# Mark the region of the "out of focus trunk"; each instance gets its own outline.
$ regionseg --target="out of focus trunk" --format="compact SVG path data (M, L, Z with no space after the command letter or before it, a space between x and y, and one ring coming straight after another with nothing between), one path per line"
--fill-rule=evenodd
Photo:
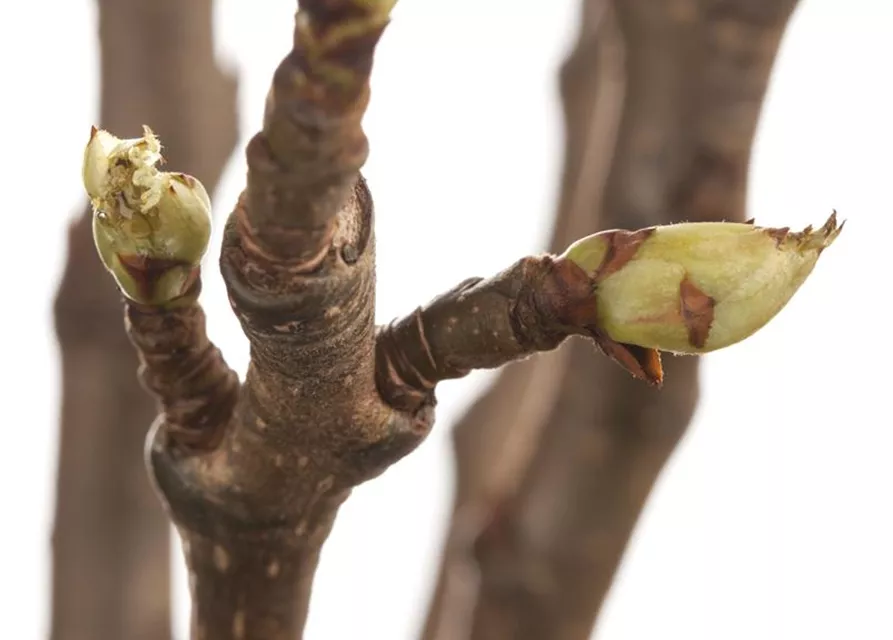
M453 518L424 638L583 640L588 637L656 477L686 429L698 396L698 359L667 357L664 389L657 390L638 382L583 342L571 340L557 351L506 368L490 391L476 403L455 429L457 484ZM659 3L642 0L584 0L581 36L561 75L568 140L562 194L556 221L552 250L562 251L572 239L607 228L635 229L678 221L743 220L750 148L775 55L795 0L669 0Z
M89 210L85 210L70 227L68 260L56 300L55 317L62 358L62 400L57 500L53 546L52 640L163 640L170 637L170 524L150 486L143 461L143 441L157 409L136 378L137 358L125 335L119 295L102 268L93 246ZM174 166L187 167L212 191L237 141L236 80L218 67L213 53L212 0L99 0L99 35L101 47L101 113L99 126L127 136L139 136L141 124L148 124L166 141L165 156ZM85 143L90 129L85 124Z

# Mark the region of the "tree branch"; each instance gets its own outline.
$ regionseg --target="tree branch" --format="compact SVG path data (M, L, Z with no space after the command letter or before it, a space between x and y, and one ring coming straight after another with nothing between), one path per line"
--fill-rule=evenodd
M638 384L575 341L568 341L566 366L555 368L558 394L544 399L549 408L534 414L538 426L530 428L519 414L517 400L540 392L532 377L510 385L507 371L489 396L482 398L456 429L459 492L442 573L471 577L433 603L425 638L512 637L586 638L605 595L632 529L657 474L683 432L696 402L697 372L695 358L669 359L665 386L659 393ZM588 211L601 210L600 228L633 227L682 220L743 219L746 169L753 132L778 42L794 3L667 3L659 8L647 3L624 1L615 3L626 46L626 104L614 162L605 195L592 194ZM511 429L518 425L543 437L521 448L520 460L500 476L492 471L506 446L511 453ZM571 57L581 77L595 78L599 57L581 41ZM564 92L566 114L587 112L576 105L586 96ZM585 130L586 121L568 118L569 132ZM564 193L581 187L565 178ZM598 42L605 47L607 33L601 32ZM586 184L590 177L584 173L576 179ZM585 210L577 219L586 224Z
M476 555L483 575L471 637L587 638L654 480L688 424L696 402L697 360L675 359L667 363L667 385L659 394L637 385L577 351L562 385L543 437L518 492L501 506L478 540ZM617 8L628 51L628 105L620 133L618 151L604 201L605 226L641 224L645 221L743 219L745 182L752 138L777 47L793 3L709 2L695 15L676 14L671 4L659 15L648 2L617 2ZM546 489L564 497L560 503L545 496Z
M556 350L508 365L499 375L494 384L472 406L452 431L456 469L456 485L449 533L434 594L423 633L425 639L458 637L465 632L476 589L476 570L468 555L472 538L478 530L480 517L486 518L492 503L512 491L532 455L568 362L573 339ZM597 206L610 168L625 90L622 39L608 0L585 0L581 7L580 32L575 46L560 70L560 87L564 112L565 158L550 250L557 253L578 238L598 230Z
M196 453L176 444L169 421L159 420L150 438L149 462L155 481L183 540L192 586L194 638L290 639L300 637L320 548L330 532L337 510L354 485L377 475L417 445L429 431L433 414L425 407L415 414L397 412L377 398L373 375L373 320L374 250L371 197L358 171L367 151L359 121L368 100L368 81L375 44L383 31L392 2L306 0L298 5L293 49L275 72L263 129L248 145L249 183L225 229L220 265L233 308L251 343L252 361L231 420L217 420L222 438L213 450Z
M434 403L433 392L437 382L464 376L473 369L495 368L535 352L553 350L569 335L587 335L606 354L616 359L636 377L657 384L661 382L660 358L655 350L617 344L600 329L599 308L593 291L598 282L570 259L544 257L523 259L504 272L488 280L470 279L413 314L381 330L377 341L376 366L378 389L387 402L401 410L413 412L425 405Z
M219 350L208 340L205 329L205 316L199 304L194 301L200 288L200 280L187 297L193 300L171 308L157 308L131 302L126 305L126 325L131 341L137 349L141 365L139 376L146 388L158 398L168 437L184 450L215 448L223 435L223 428L230 420L238 398L239 378L225 363Z
M62 397L57 495L53 548L52 639L57 640L163 640L170 636L170 526L145 476L143 460L145 429L157 410L134 375L138 362L122 330L120 296L109 286L94 251L89 207L70 227L68 259L55 303L55 320L62 360ZM133 0L99 0L99 35L101 58L101 122L106 128L136 132L143 121L151 121L166 138L168 159L188 167L213 189L237 141L236 80L219 68L214 57L211 0L142 2Z
M561 257L544 256L524 259L490 280L470 279L409 316L381 330L377 339L376 377L380 395L394 407L411 413L433 403L436 383L465 375L474 368L494 368L539 351L552 350L570 335L583 335L635 377L659 387L663 380L659 349L694 354L726 347L753 334L779 312L810 273L822 251L836 239L841 229L834 213L822 227L791 234L789 229L762 228L748 223L694 223L648 228L633 232L613 229L575 242Z
M372 63L372 52L387 24L389 11L395 0L366 2L342 0L327 2L307 0L296 16L292 52L283 60L275 72L266 107L263 130L252 139L247 150L249 174L244 206L237 210L243 242L260 256L293 263L302 271L312 271L324 259L336 227L336 215L352 196L357 174L368 156L368 144L360 124L369 99L368 81Z
M360 118L367 101L372 56L393 0L306 0L299 4L293 50L276 72L263 130L249 145L249 183L225 229L221 265L230 300L251 345L251 364L237 401L231 375L204 338L191 284L206 239L207 200L199 183L184 174L157 172L158 142L148 129L143 139L123 141L97 131L88 147L85 183L96 210L97 246L104 263L131 300L131 330L146 366L145 377L167 405L149 438L148 460L155 482L183 539L193 596L192 637L277 640L300 637L319 553L341 504L354 486L378 475L420 443L433 422L434 384L480 366L496 366L541 349L552 349L568 335L584 334L636 376L660 383L657 349L696 353L742 340L768 321L791 297L840 230L833 217L819 230L762 229L751 224L693 224L600 233L575 242L560 256L528 257L492 279L467 281L409 317L377 332L373 324L374 254L371 198L358 170L366 154ZM548 492L551 508L557 501L539 475L543 460L537 451L517 494L485 526L477 544L484 585L474 621L474 637L509 637L520 632L514 621L535 615L536 637L551 637L552 618L545 615L540 582L530 582L529 562L548 570L552 547L544 544L545 561L522 544L488 544L493 540L526 541L527 525L542 526L532 499ZM578 489L562 466L558 477L572 497ZM575 521L558 512L551 520L561 532ZM518 560L519 573L506 570L505 556ZM688 211L691 201L678 197L672 202ZM568 624L578 629L581 616L570 615ZM574 474L588 473L569 457ZM511 609L522 602L536 613Z

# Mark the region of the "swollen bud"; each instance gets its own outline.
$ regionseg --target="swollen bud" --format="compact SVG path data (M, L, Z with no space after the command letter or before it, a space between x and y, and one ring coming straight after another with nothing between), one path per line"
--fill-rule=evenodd
M127 297L142 304L162 305L183 295L195 281L200 263L210 240L210 199L202 184L195 178L185 174L158 171L156 164L162 161L160 142L147 126L142 138L122 140L105 131L94 128L84 154L82 177L94 211L93 220L94 241L102 261Z
M761 328L785 306L813 269L822 251L833 243L842 228L834 213L821 228L792 232L787 229L764 228L745 223L685 223L649 228L634 232L614 230L599 233L574 243L563 256L589 273L595 288L599 327L610 339L618 343L678 353L704 353L728 346L747 338Z

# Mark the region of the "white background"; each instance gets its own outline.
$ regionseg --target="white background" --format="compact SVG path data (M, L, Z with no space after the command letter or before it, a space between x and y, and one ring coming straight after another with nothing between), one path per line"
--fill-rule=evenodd
M752 174L749 214L765 224L801 226L822 222L834 206L850 223L789 307L755 338L705 359L703 400L694 424L658 484L602 617L597 638L616 640L652 638L721 639L893 638L893 523L891 519L893 428L889 405L891 258L893 243L893 95L889 92L893 57L893 6L882 0L804 0L785 38L759 132ZM373 148L367 171L378 210L379 319L400 315L466 276L489 274L544 245L559 168L561 132L554 74L575 31L577 0L402 0L378 53L372 106L365 123ZM0 469L0 602L5 637L28 640L46 637L59 383L50 304L65 257L65 222L85 201L78 178L82 144L97 113L95 7L86 0L20 2L0 20L3 224L0 257L0 387L4 412ZM489 377L479 374L441 387L438 429L425 445L378 480L358 489L343 510L323 554L307 637L411 639L418 630L430 589L452 485L448 430ZM217 12L222 55L240 70L243 140L257 127L270 72L289 46L294 3L222 1ZM248 351L213 270L208 272L205 298L212 333L233 365L244 371ZM245 169L241 153L234 155L216 204L228 211L242 185ZM186 593L180 572L176 603L178 636L185 639Z

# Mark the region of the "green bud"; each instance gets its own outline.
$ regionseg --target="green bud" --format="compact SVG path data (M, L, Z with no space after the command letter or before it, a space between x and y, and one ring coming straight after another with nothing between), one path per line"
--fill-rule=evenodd
M655 227L634 232L612 230L599 233L574 243L563 256L584 269L592 278L596 291L599 327L615 342L676 353L705 353L737 343L759 330L783 308L812 271L822 251L833 243L843 227L833 214L822 227L795 233L786 228L762 228L749 223L685 223Z
M162 161L160 140L145 126L143 138L120 139L107 132L93 128L85 150L82 177L94 210L93 223L94 240L101 259L127 297L143 304L160 305L181 296L193 283L210 238L210 200L204 187L197 179L186 174L159 171L155 165Z

